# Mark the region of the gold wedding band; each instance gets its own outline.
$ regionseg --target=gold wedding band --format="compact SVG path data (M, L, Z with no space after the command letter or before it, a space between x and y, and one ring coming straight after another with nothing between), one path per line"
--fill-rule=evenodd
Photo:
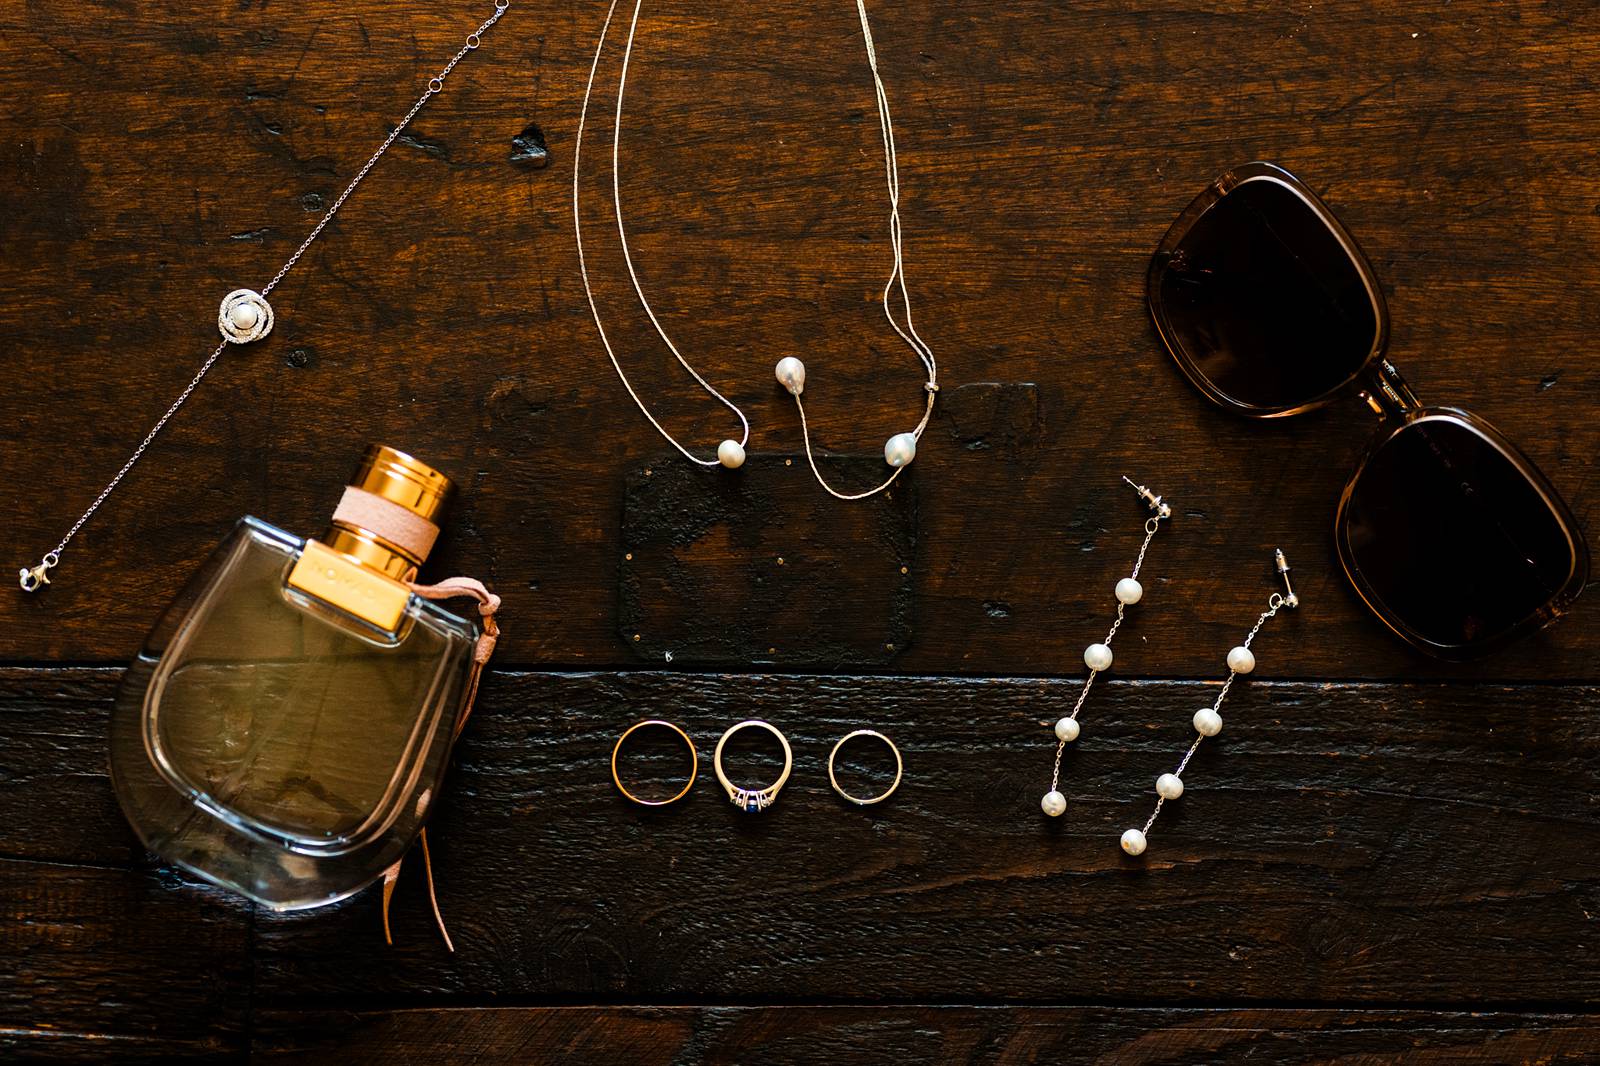
M646 806L665 806L680 800L690 791L698 773L698 756L692 741L685 731L672 723L661 720L644 720L633 725L620 736L614 747L611 759L611 769L616 787L628 799L635 803ZM623 784L618 773L617 763L620 750L628 737L638 730L651 726L666 728L677 734L688 747L691 757L691 771L687 782L678 793L667 799L654 801L640 798L632 793Z
M769 723L761 720L745 720L728 729L719 740L714 753L714 771L733 805L748 813L754 813L764 810L774 802L779 792L789 778L792 768L792 753L789 743L782 733ZM782 746L784 757L784 767L778 779L772 784L758 790L747 790L732 784L722 767L722 754L727 741L738 731L751 727L763 728L773 734Z
M885 735L870 729L860 729L846 735L837 742L830 753L827 765L830 781L835 792L848 801L859 806L875 805L887 799L898 789L903 773L903 764L900 751ZM893 782L886 791L874 797L865 799L854 796L847 792L839 785L835 773L835 758L842 747L849 741L859 737L869 737L882 741L893 752L896 762L896 774Z

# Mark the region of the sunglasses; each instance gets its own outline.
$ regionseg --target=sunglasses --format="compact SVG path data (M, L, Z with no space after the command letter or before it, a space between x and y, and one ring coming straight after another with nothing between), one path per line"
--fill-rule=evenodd
M1468 659L1550 623L1570 606L1588 579L1589 552L1570 510L1537 467L1485 419L1458 408L1422 406L1387 357L1388 313L1370 264L1346 229L1310 188L1278 166L1257 161L1226 172L1201 193L1172 224L1153 257L1147 278L1149 307L1160 339L1186 375L1214 403L1240 415L1264 419L1296 416L1354 390L1385 420L1345 487L1336 512L1335 537L1342 568L1366 605L1398 636L1422 651L1447 659Z

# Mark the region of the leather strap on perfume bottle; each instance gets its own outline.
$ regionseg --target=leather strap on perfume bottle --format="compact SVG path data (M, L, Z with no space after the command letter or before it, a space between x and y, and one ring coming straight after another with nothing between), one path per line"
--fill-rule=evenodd
M501 604L501 598L489 591L482 583L472 578L455 577L431 586L409 584L413 594L428 600L444 600L463 597L476 599L482 622L482 632L476 645L461 712L452 739L459 736L466 724L473 708L483 670L493 653L499 634L495 615ZM430 902L436 922L448 949L453 953L454 948L437 901L426 831L423 827L419 835ZM382 917L386 942L393 945L388 911L404 856L383 874Z

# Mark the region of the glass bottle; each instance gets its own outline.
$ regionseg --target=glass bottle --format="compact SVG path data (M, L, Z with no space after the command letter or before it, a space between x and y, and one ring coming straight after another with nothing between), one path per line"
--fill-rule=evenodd
M119 690L112 726L111 773L121 806L145 845L161 858L276 910L308 909L340 900L374 881L409 848L440 788L467 688L478 626L413 593L409 586L437 534L436 518L452 490L450 479L400 451L375 445L367 451L322 541L301 538L253 517L244 517L159 620Z

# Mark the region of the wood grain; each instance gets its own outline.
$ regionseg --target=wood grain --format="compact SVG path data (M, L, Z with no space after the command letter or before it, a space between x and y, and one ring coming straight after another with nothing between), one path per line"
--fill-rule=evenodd
M8 1061L169 1061L218 1058L244 1048L249 992L249 908L222 893L185 883L166 870L69 867L0 859L0 958L0 1054Z
M1381 633L1337 574L1330 529L1336 495L1375 425L1355 400L1282 425L1250 425L1206 406L1160 351L1142 303L1146 259L1175 214L1217 172L1254 157L1284 163L1322 193L1373 259L1393 318L1391 353L1425 402L1464 405L1498 425L1545 469L1592 533L1600 449L1600 271L1600 8L1571 2L1106 0L871 5L898 135L908 271L919 326L941 357L939 410L893 500L836 505L805 479L796 411L770 373L781 355L803 356L814 439L845 481L871 480L884 439L914 423L922 379L881 316L886 204L872 95L852 5L712 10L679 0L648 4L630 82L621 190L641 272L675 338L753 422L746 476L690 468L651 432L606 362L577 279L569 197L579 103L603 5L517 3L404 134L274 298L278 327L266 342L227 354L35 598L0 594L0 1050L12 1060L783 1062L1593 1061L1595 1046L1600 637L1587 597L1561 626L1471 668L1422 660ZM210 350L221 295L268 280L488 5L59 3L18 0L0 8L0 477L11 491L4 541L20 567L56 542ZM393 950L381 944L375 892L309 916L265 915L152 862L122 820L104 775L106 718L119 672L174 591L244 512L310 535L325 525L352 462L372 439L404 447L455 475L462 489L428 574L473 573L505 596L505 638L431 834L454 957L436 939L414 867L398 886ZM770 717L796 745L796 778L766 817L744 819L705 776L677 809L644 813L615 796L604 765L616 734L647 713L683 723L707 757L720 730L746 716ZM603 62L582 190L597 294L624 363L664 424L705 456L738 428L655 343L629 289L605 200L615 51ZM1261 635L1259 672L1231 699L1225 733L1203 747L1140 863L1115 848L1190 735L1186 723L1272 587L1270 549L1284 548L1305 606ZM1119 475L1148 482L1178 507L1064 770L1065 819L1037 815L1052 752L1047 725L1074 696L1083 645L1102 635L1144 517ZM901 743L907 783L884 808L852 810L827 791L821 760L838 734L870 723ZM530 164L528 129L542 130L550 165Z
M860 1061L957 1064L1092 1063L1143 1064L1238 1061L1254 1058L1279 1064L1398 1062L1426 1064L1591 1062L1600 1047L1600 1032L1593 1016L1448 1012L1148 1009L1105 1007L1015 1009L908 1007L675 1008L605 1007L446 1009L381 1012L266 1012L258 1021L255 1060L266 1062L336 1061L343 1063L401 1064L461 1060L492 1066L552 1053L591 1066L647 1066L687 1062L726 1064L765 1061L800 1066Z
M648 675L499 678L460 755L449 806L434 823L440 889L461 952L442 957L415 881L404 885L395 956L367 951L378 916L370 895L314 922L263 916L258 926L258 989L295 1000L353 988L383 1004L442 994L554 995L671 1003L708 995L718 1001L1052 1002L1067 987L1077 996L1282 1002L1589 1002L1600 990L1584 959L1600 894L1600 842L1583 807L1596 790L1595 689L1340 687L1293 683L1251 684L1236 694L1220 744L1205 746L1187 772L1189 792L1158 824L1144 862L1129 861L1116 846L1121 831L1149 814L1155 775L1175 764L1211 688L1187 683L1116 683L1099 693L1062 773L1070 812L1055 822L1037 812L1054 748L1047 724L1069 706L1076 686L1055 681ZM678 808L639 812L609 786L610 745L626 723L664 713L695 736L703 757L733 721L762 716L785 730L796 753L796 776L767 816L754 819L730 807L709 773ZM883 730L903 747L908 777L891 802L870 812L846 808L828 789L823 762L833 739L863 724ZM1537 717L1516 711L1537 699Z
M1586 813L1600 755L1594 688L1247 683L1231 699L1227 729L1195 758L1185 797L1162 815L1144 861L1126 860L1115 844L1121 829L1148 814L1154 775L1173 764L1209 687L1185 682L1114 682L1097 691L1062 773L1070 813L1054 822L1037 813L1052 754L1048 725L1075 694L1071 682L1035 680L636 674L496 674L467 734L432 836L441 901L460 951L447 956L432 929L416 869L403 876L395 901L395 949L383 950L375 891L310 915L255 916L252 982L265 1002L304 1007L425 1005L435 995L621 1001L1031 1003L1137 996L1172 1002L1517 1004L1590 1003L1600 992L1587 961L1600 894L1600 836ZM659 812L631 807L609 784L610 746L628 722L661 713L688 729L706 760L720 731L743 716L767 717L786 732L796 753L796 775L773 809L754 819L730 808L707 771L687 801ZM13 739L0 815L16 836L46 838L52 825L103 817L108 784L89 776L48 809L32 801L49 746L106 715L115 671L0 671L8 707L34 703L38 713L5 717ZM864 723L895 737L906 757L906 782L890 803L869 812L846 807L829 791L822 763L834 738ZM61 857L82 861L82 843L61 841ZM169 906L203 911L212 904L198 897Z
M1600 370L1587 354L1600 319L1600 169L1589 142L1600 117L1600 14L1581 4L1339 1L1315 5L1022 0L977 12L943 3L883 8L874 17L898 124L910 278L948 388L982 381L1026 387L1040 431L1028 450L988 447L953 404L939 414L914 470L919 506L913 642L892 664L909 673L1029 674L1071 670L1133 553L1139 516L1115 482L1126 471L1178 502L1173 536L1152 554L1141 673L1205 678L1268 589L1270 549L1289 551L1318 635L1263 668L1278 677L1596 677L1600 634L1584 605L1571 623L1468 672L1418 659L1378 630L1336 573L1329 534L1336 493L1373 426L1356 401L1286 425L1250 426L1206 407L1159 351L1141 304L1145 260L1168 222L1214 173L1253 156L1282 161L1323 192L1375 261L1394 317L1393 353L1425 400L1470 406L1523 443L1588 521L1593 512ZM0 656L26 660L127 660L177 580L247 511L309 533L321 527L352 461L372 438L407 447L457 476L464 490L433 571L485 575L507 598L505 662L579 666L629 663L613 592L624 480L666 452L610 373L577 286L567 196L579 95L601 8L513 8L277 293L278 331L223 363L71 553L46 597L0 599ZM14 5L2 12L0 156L0 356L15 386L0 392L0 480L16 492L8 540L20 563L53 543L213 344L214 306L225 291L268 278L480 9L466 4L401 14L375 3L203 12L171 0L142 0L85 21L56 6ZM629 103L624 193L645 276L685 350L752 415L756 454L795 457L800 441L791 401L770 378L778 355L804 354L813 422L824 449L870 456L915 418L920 378L881 318L883 192L870 90L849 5L716 18L681 0L648 7ZM631 303L604 211L606 122L598 121L587 209L602 303L637 380L669 427L707 452L734 428L672 365ZM534 119L546 130L554 161L543 171L511 162L511 141ZM750 560L730 559L722 592L740 588ZM848 555L836 561L861 587L877 580Z

